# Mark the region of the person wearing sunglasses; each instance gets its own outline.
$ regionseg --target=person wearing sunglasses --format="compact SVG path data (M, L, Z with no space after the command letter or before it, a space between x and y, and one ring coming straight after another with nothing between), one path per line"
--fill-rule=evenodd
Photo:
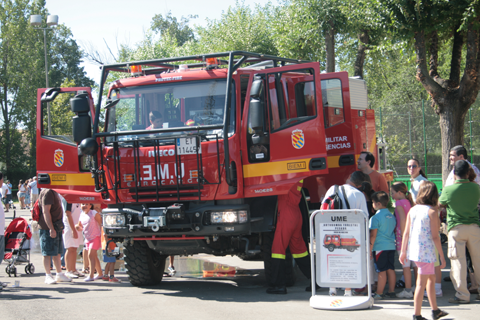
M409 192L411 193L413 202L415 203L418 192L420 186L420 182L428 180L426 175L420 165L419 161L416 159L410 159L407 164L407 170L408 172L411 177L411 186Z

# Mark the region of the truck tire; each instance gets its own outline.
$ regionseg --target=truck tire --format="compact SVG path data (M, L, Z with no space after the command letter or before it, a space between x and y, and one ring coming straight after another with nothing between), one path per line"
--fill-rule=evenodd
M349 247L346 249L350 252L353 252L357 249L354 247Z
M159 284L162 280L167 256L161 255L148 247L147 243L144 241L136 241L131 245L125 246L125 265L130 283L135 286L150 286Z
M331 252L333 252L335 248L336 247L332 244L331 244L328 246L328 250Z
M272 265L271 261L272 259L271 255L272 243L273 245L274 232L266 232L268 233L263 233L262 250L263 255L265 276L267 284L270 287L274 286L273 280L271 276L271 271ZM290 287L294 285L296 280L295 267L295 262L289 250L287 250L286 255L286 268L285 272L286 280L286 286Z

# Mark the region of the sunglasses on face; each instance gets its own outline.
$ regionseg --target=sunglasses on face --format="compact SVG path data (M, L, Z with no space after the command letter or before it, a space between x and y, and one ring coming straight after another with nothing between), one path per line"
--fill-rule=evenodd
M410 168L416 168L419 166L415 165L410 165L406 167Z

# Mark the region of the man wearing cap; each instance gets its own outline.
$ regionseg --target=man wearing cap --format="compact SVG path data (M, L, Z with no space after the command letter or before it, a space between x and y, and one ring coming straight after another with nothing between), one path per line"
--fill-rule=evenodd
M32 178L32 182L29 183L29 187L31 188L31 198L32 208L38 198L38 190L36 176Z
M454 298L449 299L449 303L457 303L461 304L470 303L470 293L467 287L467 276L466 247L469 249L473 266L475 270L480 270L480 252L478 249L480 246L480 224L477 206L480 199L480 187L474 182L470 182L468 175L470 164L465 160L457 160L454 166L454 173L455 181L453 185L445 186L439 199L439 204L447 209L448 239L448 256L451 261L451 269L450 274L456 293ZM480 283L480 272L474 273L477 282ZM480 294L475 298L480 301Z

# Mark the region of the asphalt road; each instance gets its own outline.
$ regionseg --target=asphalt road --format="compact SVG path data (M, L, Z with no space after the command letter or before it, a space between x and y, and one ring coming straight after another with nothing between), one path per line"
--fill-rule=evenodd
M263 272L263 261L244 261L236 257L216 257L209 255L199 255L191 257L176 257L175 264L178 273L172 277L165 278L160 285L151 287L135 287L130 284L124 271L117 271L116 276L123 281L117 284L100 281L86 283L80 280L52 285L45 285L41 254L32 249L31 262L37 267L34 275L27 275L24 271L25 264L17 266L17 277L9 277L5 271L5 261L0 267L0 281L10 284L0 292L0 320L37 319L163 319L194 319L198 320L227 319L337 319L379 319L383 320L412 319L413 311L413 300L392 299L375 302L373 309L354 311L329 311L314 309L309 304L310 292L306 292L305 287L310 283L298 272L296 285L288 289L288 295L269 295L265 293L266 287ZM480 319L480 301L475 300L476 295L472 295L471 304L465 305L452 305L447 302L454 294L453 285L449 282L442 282L444 296L437 299L440 307L451 314L443 319ZM424 317L431 319L431 311L425 298L422 313ZM17 216L29 217L30 213L26 210L16 211ZM7 226L11 219L13 212L8 212L7 217ZM317 294L328 294L328 289L321 289ZM443 276L448 276L450 265L443 272ZM13 287L15 280L21 282L18 288ZM401 270L397 268L397 279L401 274ZM235 276L224 276L229 275L235 270Z

